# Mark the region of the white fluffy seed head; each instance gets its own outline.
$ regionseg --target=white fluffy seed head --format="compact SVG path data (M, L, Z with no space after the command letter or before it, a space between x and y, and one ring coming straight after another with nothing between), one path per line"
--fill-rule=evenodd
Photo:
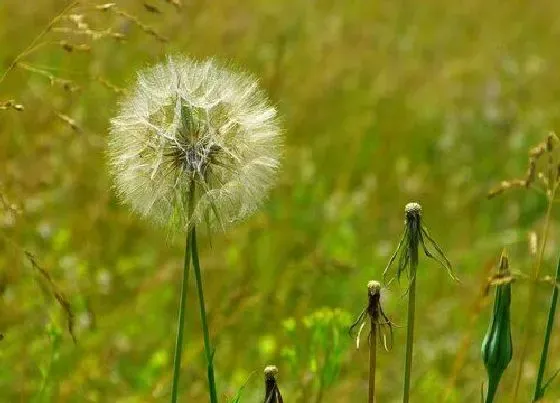
M199 62L183 57L167 57L166 62L147 69L139 73L134 87L121 102L118 114L111 122L108 149L108 157L116 189L120 199L131 206L134 211L170 228L183 230L194 224L206 221L212 225L224 227L249 215L260 205L272 183L279 165L282 142L276 111L259 88L255 79L245 74L231 71L212 60ZM188 204L192 198L192 209Z

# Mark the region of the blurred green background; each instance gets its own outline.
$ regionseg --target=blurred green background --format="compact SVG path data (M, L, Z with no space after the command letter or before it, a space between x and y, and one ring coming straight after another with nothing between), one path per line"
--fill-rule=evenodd
M201 239L203 271L220 395L232 397L247 380L242 402L262 402L264 365L275 362L286 402L315 402L323 378L323 402L357 402L367 400L367 348L357 349L345 329L366 303L366 281L379 278L403 228L403 205L412 200L422 203L426 225L453 262L462 284L454 284L434 262L421 259L418 278L417 322L412 401L477 402L486 374L478 351L489 320L491 299L481 300L481 289L503 246L508 246L513 270L529 273L534 259L529 252L528 233L541 230L547 200L540 193L517 191L489 201L485 193L502 179L524 175L528 149L559 125L560 115L559 59L560 3L552 1L372 1L184 0L180 9L162 0L149 1L159 12L150 11L139 1L120 1L117 6L167 38L164 43L115 9L101 12L89 1L69 12L81 16L59 19L29 55L0 82L0 101L15 99L25 110L0 110L0 328L0 402L167 402L169 397L183 246L163 231L137 218L115 200L104 159L108 122L116 110L119 91L133 81L136 71L175 52L230 61L258 76L284 119L286 150L279 183L260 212L232 230ZM0 64L3 72L65 5L64 1L3 0L0 5ZM397 324L392 352L379 354L379 401L399 402L401 394L406 316L404 285L383 292L385 310ZM181 388L183 401L206 402L206 376L197 306L191 280ZM533 389L551 286L542 286L520 396L527 402ZM64 314L44 279L24 253L29 250L68 299L75 313L76 345L67 331ZM512 306L514 347L519 348L528 292L527 282L515 283ZM558 252L558 215L553 211L549 245L545 252L543 274L552 274ZM515 358L503 377L501 401L509 401L517 363ZM548 371L560 367L560 338L557 325L552 342ZM124 35L124 41L75 33L85 27ZM90 50L68 52L60 42L89 45ZM549 401L560 401L560 387L550 387ZM45 77L47 71L68 82Z

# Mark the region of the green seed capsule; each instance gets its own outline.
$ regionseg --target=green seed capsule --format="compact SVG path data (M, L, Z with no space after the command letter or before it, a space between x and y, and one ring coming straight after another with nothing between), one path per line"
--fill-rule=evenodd
M489 328L484 338L481 349L483 361L488 374L488 390L486 403L491 403L493 400L503 373L511 361L513 353L511 333L511 319L510 315L511 293L511 281L500 281L496 287L496 291L492 316ZM503 279L509 277L509 270L508 259L504 251L500 260L498 278Z

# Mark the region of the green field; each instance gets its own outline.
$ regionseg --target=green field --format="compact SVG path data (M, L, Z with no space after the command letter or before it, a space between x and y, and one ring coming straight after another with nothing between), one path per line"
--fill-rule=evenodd
M487 380L479 349L490 319L493 290L486 299L482 293L504 247L508 250L512 271L530 276L538 259L529 242L534 232L540 247L548 223L548 241L543 251L541 277L553 275L560 252L559 204L554 204L547 222L547 197L540 191L518 189L489 200L486 193L502 180L525 176L529 150L560 126L560 21L560 3L552 1L377 2L278 0L183 0L181 8L162 0L145 2L125 0L103 12L95 7L103 2L83 1L55 20L67 3L60 0L0 1L0 78L0 103L10 100L24 108L0 108L0 343L0 402L169 402L177 312L184 246L182 239L139 218L117 200L106 165L106 145L110 119L116 114L119 96L134 80L137 71L178 53L201 59L213 57L256 75L283 119L285 149L278 181L261 210L227 232L201 233L199 242L219 395L224 403L246 383L241 402L263 402L262 370L275 363L285 403L366 402L368 371L366 336L359 351L346 330L366 304L366 282L379 279L402 233L405 204L413 200L422 203L424 221L453 264L461 283L454 283L436 263L421 256L417 280L415 357L412 375L412 402L477 402ZM504 374L497 402L511 402L524 331L531 335L517 401L528 403L533 395L552 285L538 283L531 329L524 329L531 283L522 277L512 285L513 360ZM384 310L396 324L392 351L378 353L378 402L399 402L402 395L407 313L406 280L381 291ZM194 281L190 282L180 389L182 402L208 402L205 359ZM549 351L547 378L560 366L560 319L557 314ZM68 317L60 305L65 297L71 306L76 344L67 330ZM545 402L560 402L559 377L547 391Z

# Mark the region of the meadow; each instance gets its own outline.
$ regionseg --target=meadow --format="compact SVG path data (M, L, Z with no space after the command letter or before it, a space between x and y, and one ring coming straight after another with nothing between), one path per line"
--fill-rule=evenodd
M494 286L487 287L505 247L512 271L519 274L512 284L511 320L514 355L502 379L496 402L511 402L525 335L529 335L517 402L532 401L552 288L551 282L529 280L538 264L542 278L553 276L560 253L558 205L537 189L515 188L489 199L487 194L504 180L525 177L529 151L560 127L559 2L488 1L362 2L281 0L167 0L69 3L61 0L1 1L0 9L0 402L169 402L177 312L184 248L182 238L141 219L118 201L108 172L106 151L109 122L138 70L163 60L167 54L183 54L199 59L214 57L255 75L280 114L285 146L277 182L260 211L226 232L201 233L199 241L219 401L230 401L242 387L241 403L264 401L263 370L269 363L278 366L278 382L286 403L366 402L368 390L368 355L365 335L359 350L347 330L367 302L367 281L379 280L403 232L404 208L408 202L421 202L424 222L451 262L461 283L454 282L436 262L420 257L416 288L416 333L411 402L477 402L488 380L479 350L491 317ZM378 351L377 384L378 402L401 402L406 336L406 279L381 290L383 309L395 324L391 351ZM205 358L193 279L188 297L179 401L208 402ZM560 332L557 314L548 353L547 378L560 368ZM549 387L543 402L560 402L559 377ZM527 321L532 289L535 300Z

